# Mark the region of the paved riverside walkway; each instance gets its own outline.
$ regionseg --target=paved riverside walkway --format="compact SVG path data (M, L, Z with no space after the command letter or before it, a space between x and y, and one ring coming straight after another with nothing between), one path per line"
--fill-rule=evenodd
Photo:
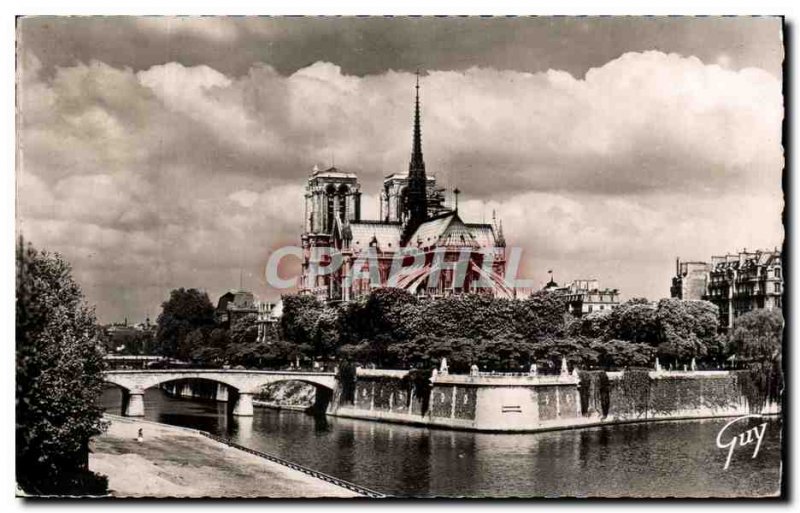
M160 424L114 417L107 417L111 422L108 431L93 440L89 466L92 471L108 476L110 493L115 497L215 497L220 498L253 497L290 498L359 497L358 493L208 438L196 431ZM140 444L136 439L139 427L143 429L144 439Z

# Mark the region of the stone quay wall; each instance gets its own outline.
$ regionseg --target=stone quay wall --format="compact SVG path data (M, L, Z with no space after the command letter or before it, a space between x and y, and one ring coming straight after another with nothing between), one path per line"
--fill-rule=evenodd
M735 374L724 371L667 372L607 373L594 372L554 376L504 375L439 375L433 378L427 397L417 397L414 388L404 379L405 371L359 369L351 401L344 399L341 383L336 389L327 410L328 415L361 419L490 432L515 432L538 431L627 422L736 416L752 413L737 384ZM780 412L777 404L769 404L759 413L770 414Z

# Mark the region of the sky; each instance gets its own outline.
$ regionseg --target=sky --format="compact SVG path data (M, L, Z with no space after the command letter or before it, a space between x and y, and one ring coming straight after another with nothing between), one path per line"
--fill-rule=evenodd
M543 285L552 269L557 282L593 277L627 297L667 297L676 259L703 260L730 251L779 248L784 240L781 127L783 118L781 21L777 18L285 18L33 17L17 19L17 231L35 246L64 254L101 322L155 318L172 287L198 287L213 299L241 283L264 299L276 299L280 292L267 287L263 269L272 250L300 241L305 183L314 165L357 172L364 192L362 218L378 217L377 193L383 176L407 169L411 147L415 70L420 69L423 147L428 172L445 188L460 188L459 210L466 222L489 221L496 210L509 245L523 248L523 276Z

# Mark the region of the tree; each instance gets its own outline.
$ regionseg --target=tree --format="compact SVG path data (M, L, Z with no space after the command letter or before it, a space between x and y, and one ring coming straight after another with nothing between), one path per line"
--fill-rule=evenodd
M228 330L218 327L210 331L205 339L205 343L202 346L193 348L191 353L192 359L202 364L217 366L221 365L225 360L227 351L231 343Z
M702 358L708 355L710 348L714 346L718 327L718 308L710 302L704 301L686 301L673 298L660 300L656 309L656 320L658 324L659 336L658 355L668 359L684 362L692 358Z
M533 350L532 361L548 369L552 372L560 371L561 362L564 357L570 366L585 369L595 364L597 358L597 354L591 347L592 340L584 337L574 337L562 338L546 337L535 344Z
M264 364L264 358L268 350L267 343L258 341L258 328L256 323L257 319L256 315L252 314L248 314L235 320L231 325L229 336L230 343L225 352L226 358L231 364L240 365L247 367L262 367Z
M761 361L774 360L781 352L784 323L782 312L778 310L757 309L746 313L736 319L728 344L728 353L737 355L737 359Z
M648 343L654 346L658 344L659 327L657 320L656 309L644 298L633 298L618 306L610 315L607 331L606 339L616 339L633 342L641 342Z
M546 291L538 291L521 301L514 302L515 311L514 320L515 331L528 341L532 341L554 337L563 336L566 325L565 319L566 305L566 299L564 295Z
M251 345L255 343L258 337L257 318L255 314L249 314L236 319L232 324L230 330L230 340L232 344L247 345Z
M104 354L94 313L85 303L79 285L72 279L70 265L58 255L36 250L30 244L25 248L20 238L16 259L16 464L18 482L26 492L37 494L106 494L107 480L88 471L88 446L90 438L103 431L102 410L97 401L103 389Z
M327 357L331 355L335 350L338 347L341 333L340 322L340 314L337 308L327 307L321 311L313 330L313 353L318 356Z
M373 290L369 295L363 309L363 313L367 322L368 332L361 335L365 338L372 338L382 335L386 335L394 341L408 339L410 334L408 330L409 326L407 315L408 307L414 307L418 302L417 298L404 289L387 287Z
M318 319L321 314L324 306L315 296L300 294L282 296L283 306L283 312L281 318L281 329L283 336L286 340L292 341L298 344L313 344L313 331Z
M598 365L605 368L646 367L651 366L655 353L655 349L652 345L644 343L636 343L628 341L614 339L609 341L597 340L591 342L590 347L597 355L596 360Z
M214 308L206 293L196 289L188 289L180 288L171 291L169 300L162 304L162 311L157 320L156 349L161 355L183 359L189 358L193 348L188 346L185 342L188 335L199 328L211 329L215 323Z
M569 325L569 334L573 336L581 336L605 340L611 336L611 326L613 310L597 310L586 314Z

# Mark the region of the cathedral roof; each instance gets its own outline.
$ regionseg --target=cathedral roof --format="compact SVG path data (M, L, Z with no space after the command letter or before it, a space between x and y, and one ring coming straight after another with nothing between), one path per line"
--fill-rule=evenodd
M392 223L368 221L351 221L349 224L352 235L350 246L353 250L365 249L369 248L374 236L377 241L379 251L395 251L400 245L400 241L402 230L402 226L398 223Z
M312 177L325 178L357 178L357 175L355 173L342 171L335 167L331 167L324 170L315 169L312 173Z
M494 229L491 224L485 224L467 223L466 225L474 236L476 240L481 247L493 247L498 245Z
M474 248L494 246L494 234L490 225L476 224L466 225L460 218L456 212L448 212L431 219L421 224L409 240L409 244L420 248L439 247L469 247Z

